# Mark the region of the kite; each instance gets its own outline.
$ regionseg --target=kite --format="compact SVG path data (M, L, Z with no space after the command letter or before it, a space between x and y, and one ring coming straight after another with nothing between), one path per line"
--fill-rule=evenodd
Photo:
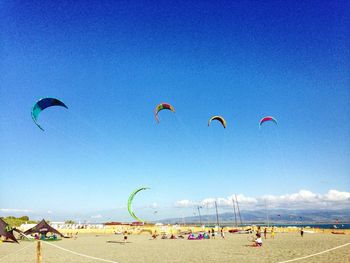
M132 192L128 200L128 211L131 216L136 220L139 222L144 222L146 221L142 220L136 216L132 210L131 206L132 204L132 202L136 194L141 191L144 190L151 189L147 187L143 187L141 188L140 188Z
M210 118L208 122L208 125L209 127L212 120L216 120L220 122L225 129L226 127L226 121L223 117L219 116L214 116Z
M17 243L19 242L17 240L13 233L13 231L15 231L20 232L20 231L16 229L11 227L1 218L0 219L0 236L2 236L6 238L10 239Z
M175 110L173 106L167 103L162 103L158 105L157 106L155 110L155 117L158 124L159 122L158 114L159 112L160 111L165 109L170 110L173 112L175 112Z
M266 121L271 121L275 123L276 125L278 124L276 119L274 117L270 116L265 116L267 117L264 117L260 120L259 125L259 127L261 127L263 123L268 122Z
M40 113L45 109L49 107L56 106L60 106L65 108L68 109L68 107L61 101L55 98L42 98L34 104L34 105L31 112L32 118L35 124L43 131L45 130L38 124L37 120L39 116Z

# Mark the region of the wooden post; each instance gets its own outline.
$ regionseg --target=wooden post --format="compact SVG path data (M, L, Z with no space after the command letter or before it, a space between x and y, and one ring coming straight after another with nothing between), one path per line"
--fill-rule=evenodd
M42 250L41 241L39 240L37 241L36 252L36 263L42 263Z

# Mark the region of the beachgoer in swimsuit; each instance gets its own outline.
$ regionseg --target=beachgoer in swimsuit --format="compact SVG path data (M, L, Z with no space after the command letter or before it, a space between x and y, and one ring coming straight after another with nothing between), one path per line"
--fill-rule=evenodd
M127 238L128 232L126 231L124 231L123 240L124 238L124 243L126 243L128 236Z
M224 240L225 238L224 232L222 227L220 232L221 234L221 236Z
M260 247L262 246L262 242L261 235L260 234L256 234L257 239L256 237L255 242L255 246Z
M271 237L273 240L275 235L275 231L274 227L272 227L271 232Z

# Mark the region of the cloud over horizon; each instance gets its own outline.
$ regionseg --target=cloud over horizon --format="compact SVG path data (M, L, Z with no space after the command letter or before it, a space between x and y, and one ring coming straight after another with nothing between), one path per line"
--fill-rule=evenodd
M25 209L9 208L0 208L0 212L7 213L33 213L34 211L29 209Z
M234 201L236 197L241 208L249 210L249 209L264 208L266 204L271 209L306 209L310 208L317 209L317 208L322 209L328 208L329 209L341 209L350 206L350 192L344 192L332 189L324 194L314 193L308 190L302 189L296 193L280 195L266 195L258 197L253 197L245 196L244 194L232 195L225 198L224 197L212 198L213 197L206 198L201 201L196 201L184 199L175 202L174 207L181 208L200 206L211 208L215 206L215 200L219 207L232 207Z

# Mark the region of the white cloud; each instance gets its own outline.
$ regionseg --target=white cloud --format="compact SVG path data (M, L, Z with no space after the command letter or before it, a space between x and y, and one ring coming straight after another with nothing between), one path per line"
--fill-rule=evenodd
M290 208L294 209L315 208L313 209L322 208L328 208L339 209L350 206L350 192L343 192L335 190L330 190L325 194L312 193L311 191L302 189L298 192L289 194L279 195L266 195L259 197L251 197L240 194L237 195L238 202L241 208L246 209L251 209L265 206L265 201L269 209L278 208L282 208L286 209ZM218 207L232 207L235 195L232 195L225 198L221 197L215 198L206 198L199 202L188 200L180 200L175 203L175 207L193 207L199 205L204 207L213 208L216 200Z
M232 195L226 198L218 197L220 198L207 198L201 201L200 204L201 206L211 208L215 206L215 201L216 201L218 206L221 207L232 207L233 203L233 200L235 200L235 195ZM239 194L241 195L237 195L237 197L239 204L248 205L248 206L256 204L257 202L256 198L244 196L243 194Z
M157 208L158 206L159 205L155 202L151 204L150 207L151 208Z
M189 200L185 200L187 199L183 200L176 201L175 206L176 207L180 208L183 207L183 208L186 207L190 207L195 205L195 203Z
M350 192L342 192L335 190L329 190L327 194L324 196L327 201L350 201Z
M257 203L258 202L256 198L252 197L248 197L243 195L244 194L238 194L237 197L237 199L240 205L241 204L252 205ZM236 198L235 197L234 195L231 196L227 198L231 201L230 203L232 206L232 200Z
M332 206L334 208L340 208L346 204L350 205L350 192L342 192L335 190L330 190L325 194L319 194L306 190L301 190L296 193L277 196L270 195L264 196L260 199L266 200L270 207L280 207L280 208L288 206L295 208L305 208L312 207L317 208L328 207Z
M100 214L96 215L90 217L93 219L98 219L104 217Z
M28 209L23 209L7 208L0 208L0 211L4 213L33 213L33 211Z
M201 206L207 207L210 208L215 206L215 202L217 200L214 198L207 198L205 199L200 202Z

